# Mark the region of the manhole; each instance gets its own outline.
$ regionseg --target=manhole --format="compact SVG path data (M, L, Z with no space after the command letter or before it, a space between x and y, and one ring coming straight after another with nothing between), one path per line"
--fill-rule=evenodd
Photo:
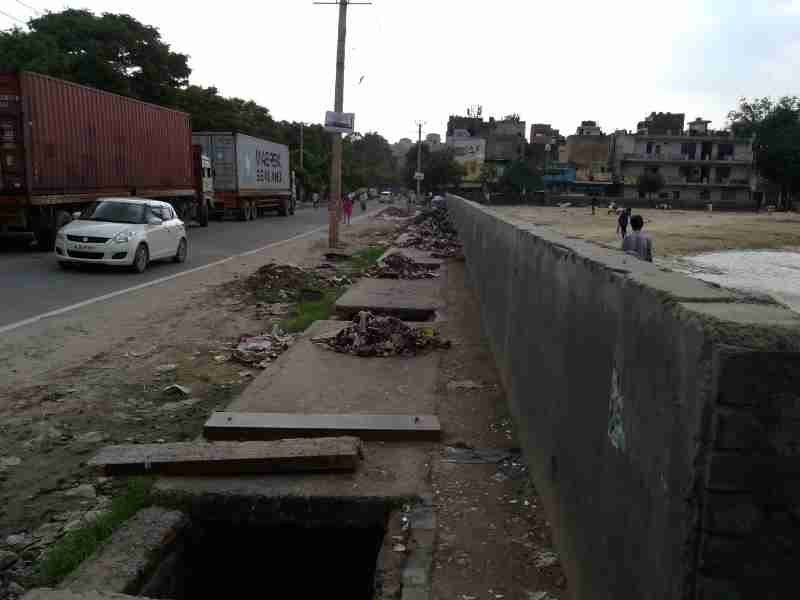
M193 521L177 545L176 553L163 563L159 573L142 591L141 596L177 600L204 598L315 598L330 597L368 600L373 597L377 556L386 530L379 526L355 527L320 526L306 527L295 524L234 524L223 522Z

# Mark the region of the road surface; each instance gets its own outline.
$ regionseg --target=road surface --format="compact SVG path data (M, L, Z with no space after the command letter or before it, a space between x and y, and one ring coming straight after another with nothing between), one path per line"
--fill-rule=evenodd
M0 248L0 328L58 309L205 265L324 227L327 223L328 213L325 207L299 209L294 216L287 217L269 216L248 222L227 221L223 222L212 221L208 228L189 227L189 259L183 264L161 261L152 263L144 274L137 274L123 270L94 266L64 271L57 264L53 254L5 247Z

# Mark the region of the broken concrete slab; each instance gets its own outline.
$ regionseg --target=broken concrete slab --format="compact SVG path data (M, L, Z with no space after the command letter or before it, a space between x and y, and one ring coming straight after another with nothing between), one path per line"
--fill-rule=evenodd
M335 310L338 315L348 319L362 311L369 311L374 313L395 316L402 319L423 321L430 320L437 310L441 310L444 306L442 294L442 283L436 279L408 280L376 279L365 278L360 281L346 292L335 304Z
M392 357L369 359L334 352L311 342L312 339L333 335L349 324L341 321L316 321L292 347L257 377L227 409L233 412L356 414L436 414L438 369L442 353L435 352L410 358Z
M192 442L161 444L140 444L111 446L103 448L88 462L89 466L101 468L108 475L159 474L188 475L245 474L339 470L356 470L359 461L360 441L354 437L318 437L314 439L286 439L270 442L220 442L216 443Z
M26 595L27 600L104 600L118 597L117 593L138 594L157 569L163 558L171 552L179 535L189 524L188 516L180 512L157 507L149 507L140 511L111 535L111 539L64 580L56 591L39 595ZM112 595L93 596L93 591L99 588ZM74 595L63 595L66 591L79 593Z
M286 438L317 438L327 435L338 435L355 436L366 441L437 441L441 436L441 428L438 417L431 415L378 415L356 414L310 414L214 412L204 426L204 435L209 440L278 440Z

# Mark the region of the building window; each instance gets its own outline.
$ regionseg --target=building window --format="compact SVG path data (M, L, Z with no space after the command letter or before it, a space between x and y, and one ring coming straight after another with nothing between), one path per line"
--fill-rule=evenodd
M725 202L732 202L736 201L737 195L736 190L727 189L723 189L721 195L721 200Z
M646 149L646 154L650 155L653 151L653 143L651 142L647 142Z
M676 190L674 191L673 192L673 200L675 201L679 201L680 199L680 191Z
M734 153L734 145L729 143L720 143L718 145L717 156L718 160L729 160L733 159Z
M706 189L702 189L704 190L700 190L699 195L700 200L710 200L710 190Z

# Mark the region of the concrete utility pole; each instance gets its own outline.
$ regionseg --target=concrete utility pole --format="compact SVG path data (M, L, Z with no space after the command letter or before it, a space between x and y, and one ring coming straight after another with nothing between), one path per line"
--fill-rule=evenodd
M416 174L422 173L422 139L421 134L423 122L417 122L418 128L418 141L417 164ZM417 175L416 182L416 188L417 202L418 206L422 206L421 187L421 180Z
M330 181L329 222L329 248L337 248L339 240L339 225L341 218L342 196L342 142L341 133L332 133L332 155ZM335 2L314 2L314 4L339 6L338 38L337 47L334 112L343 113L343 97L347 8L349 4L370 5L372 2L351 2L347 0L339 0Z
M300 121L300 156L299 161L300 165L300 169L303 170L304 158L303 159L304 149L304 123Z

